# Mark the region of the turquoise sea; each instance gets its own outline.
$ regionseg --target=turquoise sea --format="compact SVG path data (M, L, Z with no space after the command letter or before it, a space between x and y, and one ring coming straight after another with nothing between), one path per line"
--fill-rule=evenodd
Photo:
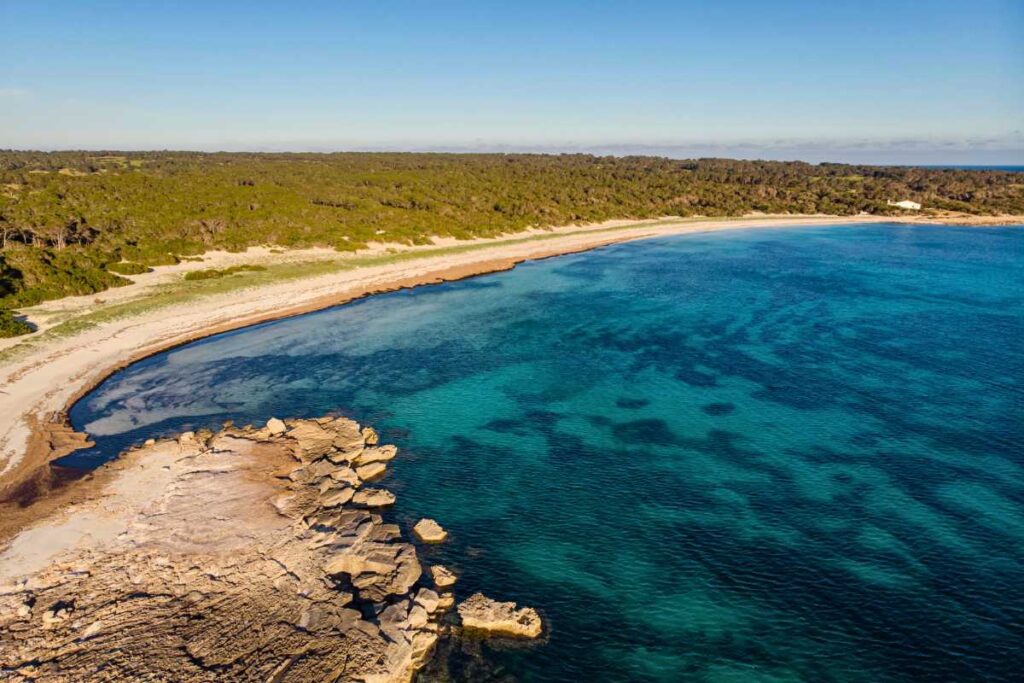
M723 232L635 242L521 265L512 271L369 298L345 306L216 336L144 360L114 375L72 409L72 423L96 436L97 447L65 459L65 465L91 466L146 438L234 419L238 424L337 411L378 427L401 451L384 483L399 496L392 516L404 526L429 515L451 530L448 544L422 549L422 558L458 569L460 599L477 590L539 608L550 630L543 642L526 645L449 643L423 679L561 681L1019 681L1024 671L1024 229L916 227L882 224Z

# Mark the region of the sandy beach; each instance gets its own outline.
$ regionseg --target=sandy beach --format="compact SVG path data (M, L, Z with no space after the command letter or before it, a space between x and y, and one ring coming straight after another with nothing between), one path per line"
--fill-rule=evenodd
M45 463L70 451L84 441L67 426L66 411L73 402L113 372L141 358L191 340L261 322L313 311L373 294L512 268L523 261L588 250L613 243L661 236L751 228L887 222L976 224L983 225L1024 223L1024 217L881 218L873 216L797 216L790 215L715 219L665 219L645 221L621 221L525 232L494 239L443 243L414 247L380 245L351 256L323 249L280 252L265 247L238 254L210 253L202 261L158 268L147 274L133 277L132 285L94 295L48 302L25 312L38 331L26 337L5 340L0 349L0 499L8 501L47 489ZM243 263L266 265L269 270L202 283L184 283L182 275L189 270L224 267Z

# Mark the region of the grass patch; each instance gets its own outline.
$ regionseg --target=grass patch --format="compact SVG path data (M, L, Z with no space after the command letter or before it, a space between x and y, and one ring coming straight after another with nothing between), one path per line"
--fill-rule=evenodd
M131 262L120 262L107 264L106 269L120 275L135 275L150 272L150 268L142 264Z
M224 269L208 269L193 271L186 273L184 277L185 281L197 281L222 278L244 272L255 272L268 270L265 266L244 264L242 265L234 266Z

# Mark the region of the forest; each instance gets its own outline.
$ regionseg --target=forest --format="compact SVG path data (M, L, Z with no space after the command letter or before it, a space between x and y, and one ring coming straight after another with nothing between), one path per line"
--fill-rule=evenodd
M433 235L466 239L512 232L530 227L661 216L734 216L753 212L894 215L902 212L885 201L909 199L922 203L926 212L958 212L970 214L1024 214L1024 177L1011 172L713 159L679 160L650 157L603 157L580 155L377 153L338 153L38 152L0 151L0 337L28 332L12 311L52 298L93 293L129 282L123 277L213 249L242 250L254 244L287 247L325 246L354 251L372 241L426 244Z

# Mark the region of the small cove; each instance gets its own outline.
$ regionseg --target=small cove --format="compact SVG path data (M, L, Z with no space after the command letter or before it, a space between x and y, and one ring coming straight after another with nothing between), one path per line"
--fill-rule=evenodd
M862 225L732 232L648 240L522 265L512 271L365 299L345 306L210 337L141 361L110 377L71 409L72 424L96 437L97 447L64 459L73 466L94 466L143 439L200 427L337 411L377 427L401 452L383 484L399 496L394 515L403 525L430 515L451 531L451 541L422 555L460 571L459 598L478 590L538 607L552 628L545 644L452 655L452 676L474 680L509 675L522 680L805 680L809 681L1010 680L1024 665L1024 455L1024 234L1018 229Z

